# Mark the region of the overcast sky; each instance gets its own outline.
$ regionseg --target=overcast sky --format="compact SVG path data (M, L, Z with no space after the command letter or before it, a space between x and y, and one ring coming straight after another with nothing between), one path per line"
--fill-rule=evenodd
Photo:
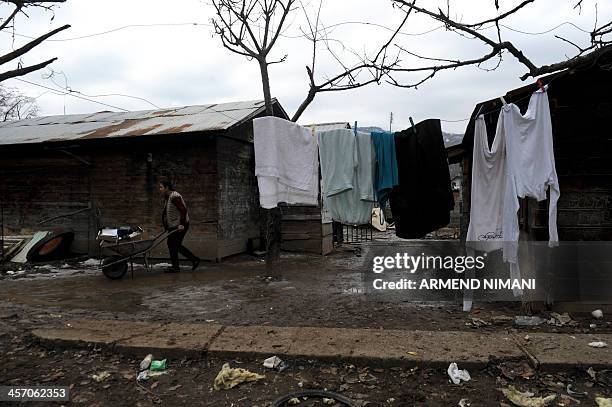
M15 34L36 36L64 24L71 24L72 28L53 37L22 58L23 65L33 64L52 57L60 58L50 66L56 73L52 79L45 78L52 71L46 70L29 74L23 79L54 88L67 86L86 95L126 94L146 99L160 107L166 107L261 99L262 94L257 64L224 49L208 23L213 14L210 7L201 0L182 0L178 2L151 0L68 0L52 13L32 10L29 18L20 15L15 26ZM358 121L360 126L389 126L389 113L394 113L393 131L409 127L409 115L417 122L427 118L453 120L466 119L477 102L497 96L523 84L519 79L526 69L507 54L500 67L491 73L474 67L440 73L432 80L416 89L403 89L384 84L349 91L319 94L299 122ZM308 90L305 66L311 58L310 44L299 36L301 28L305 28L303 12L293 12L289 20L290 24L277 44L274 56L288 55L287 62L271 66L272 92L291 116ZM596 7L599 22L612 20L612 1L584 0L581 13L573 7L577 0L538 0L504 22L510 28L532 33L546 31L568 21L585 30L593 29ZM432 57L458 59L478 57L491 50L478 42L457 36L442 29L416 36L440 25L420 15L410 17L399 38L404 48ZM557 34L583 45L588 43L588 35L568 23L551 32L539 35L527 35L503 28L504 38L513 41L538 65L560 61L574 54L576 48L555 38ZM327 26L344 22L369 22L394 28L402 16L389 0L323 0L322 22ZM3 83L36 98L42 115L85 113L114 109L73 97L58 95L38 87L13 80ZM344 60L350 62L350 55L338 45L361 52L373 53L390 33L378 27L352 23L337 26L331 34L335 49ZM465 23L497 15L493 0L451 1L451 13ZM106 96L92 99L128 110L147 110L155 107L142 100L118 96ZM318 79L339 74L339 66L321 48ZM0 46L6 51L25 43L26 38L3 33L0 38ZM170 24L165 26L132 27L82 39L70 39L115 29L124 25ZM442 122L446 131L462 133L467 122ZM513 7L518 1L500 0L502 12ZM305 0L306 6L311 14L319 0ZM1 6L2 16L8 15L9 7ZM417 76L402 78L407 82L418 80ZM406 65L418 63L405 57ZM435 0L420 3L431 7Z

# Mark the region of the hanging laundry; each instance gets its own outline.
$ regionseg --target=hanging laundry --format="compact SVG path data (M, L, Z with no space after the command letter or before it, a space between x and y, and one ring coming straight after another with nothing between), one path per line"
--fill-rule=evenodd
M466 238L466 246L476 250L488 252L502 248L503 236L502 229L503 217L503 200L506 178L506 158L504 132L497 131L491 147L489 145L487 131L484 116L480 115L475 120L473 155L472 163L470 221Z
M375 153L375 169L374 188L379 206L384 209L388 200L391 191L398 183L398 169L394 133L386 132L372 132L371 135Z
M555 164L549 102L545 87L531 95L526 113L522 115L519 108L514 104L508 104L501 98L503 105L498 118L496 132L491 148L489 150L485 123L482 115L475 119L472 173L472 186L470 216L466 245L468 254L473 254L473 250L489 251L503 248L503 259L510 264L510 278L514 280L521 278L518 255L518 244L520 231L518 222L519 198L532 197L540 201L547 199L546 191L550 190L549 211L549 247L559 244L556 224L557 212L557 203L560 193ZM471 293L464 293L464 310L471 308ZM514 289L514 296L522 295L522 290ZM528 257L525 262L531 268Z
M503 252L504 260L516 264L517 260L519 233L518 215L519 205L518 198L532 197L540 201L547 199L547 190L550 191L548 220L549 232L549 247L558 245L557 220L557 202L560 196L560 192L554 157L552 127L548 96L545 88L532 93L526 113L522 115L518 106L514 104L504 104L500 113L498 121L498 128L506 142L507 170L508 178L505 188L503 214Z
M290 121L275 117L254 118L253 122L255 157L255 174L258 179L260 205L267 209L273 208L282 202L290 204L317 205L319 189L317 142L311 131Z
M358 161L355 135L348 129L337 129L322 132L317 132L317 136L319 147L319 152L321 163L321 174L322 192L324 197L329 197L342 192L353 188L353 182L354 174Z
M390 202L397 236L401 238L420 238L429 233L447 225L450 221L450 212L454 207L454 199L452 191L447 155L443 140L440 121L436 119L430 119L421 122L411 128L395 134L395 144L399 176L399 185L395 186L390 195Z
M324 205L330 213L334 220L345 224L358 225L370 223L372 210L375 202L373 185L374 155L370 134L359 132L355 135L350 129L338 129L317 133L321 160L322 185Z

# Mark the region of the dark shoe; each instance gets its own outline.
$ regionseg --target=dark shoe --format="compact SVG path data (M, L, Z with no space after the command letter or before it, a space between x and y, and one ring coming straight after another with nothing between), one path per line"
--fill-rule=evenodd
M192 266L192 271L196 270L199 267L201 259L196 259L198 260L193 261Z
M164 273L179 273L180 271L180 269L178 268L169 268L165 270L164 269Z

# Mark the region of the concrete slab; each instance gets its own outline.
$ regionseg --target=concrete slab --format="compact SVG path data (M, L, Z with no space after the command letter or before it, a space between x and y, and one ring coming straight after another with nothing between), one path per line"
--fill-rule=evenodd
M38 340L49 345L80 346L91 344L111 347L118 351L139 356L152 353L158 357L201 357L205 353L219 357L241 357L262 358L274 355L287 358L305 358L365 362L372 365L408 365L447 366L451 361L466 367L481 367L487 365L490 355L500 359L520 358L525 356L514 340L519 340L540 362L541 366L589 366L612 367L612 351L610 347L600 349L589 347L588 342L603 341L612 345L612 335L531 333L528 343L503 332L419 331L300 327L239 326L224 326L213 324L163 324L125 321L79 320L69 322L58 328L36 329L32 333Z
M262 326L227 326L208 348L210 353L216 353L226 355L231 355L237 353L242 353L246 350L252 354L261 355L288 354L292 344L296 341L297 333L299 328L286 327L281 328Z
M569 364L582 367L604 367L612 365L612 334L541 334L529 334L530 340L525 345L541 363L546 365L561 366ZM589 343L601 341L605 342L609 345L604 348L595 348L588 346Z
M33 336L43 343L47 343L59 346L85 346L88 344L93 344L99 346L112 346L118 341L138 335L146 335L150 332L156 329L160 325L148 323L129 321L107 320L71 320L63 324L61 328L54 327L37 329L32 331Z
M476 365L486 365L491 354L499 358L510 358L524 356L508 335L462 332L413 331L302 327L298 328L254 327L227 327L214 342L208 350L212 353L220 353L230 356L250 354L265 357L276 355L323 359L338 359L347 358L357 360L377 361L379 365L399 363L406 364L425 362L431 365L446 365L453 361ZM415 356L407 352L416 352Z
M133 335L125 339L118 340L115 346L118 351L128 354L133 354L136 356L145 355L151 353L160 357L200 357L206 352L209 345L212 340L222 329L222 325L210 324L188 324L170 323L172 324L161 325L143 335Z

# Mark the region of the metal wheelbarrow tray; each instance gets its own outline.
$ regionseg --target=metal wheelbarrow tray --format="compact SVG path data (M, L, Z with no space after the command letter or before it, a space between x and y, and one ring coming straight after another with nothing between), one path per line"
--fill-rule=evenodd
M107 255L101 260L102 271L105 276L110 279L115 280L121 279L126 273L128 269L128 262L133 277L134 268L133 265L135 259L142 257L144 260L144 264L147 271L151 270L149 259L150 252L167 239L169 235L177 231L177 230L163 232L152 239L135 240L129 239L115 242L101 241L100 243L103 253L111 253Z

